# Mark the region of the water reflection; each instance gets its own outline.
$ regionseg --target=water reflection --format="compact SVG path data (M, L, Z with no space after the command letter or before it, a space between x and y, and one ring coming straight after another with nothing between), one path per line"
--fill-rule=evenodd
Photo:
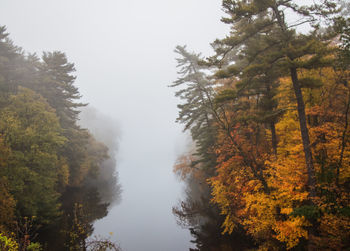
M108 149L109 158L102 163L97 178L95 177L87 180L87 184L92 187L96 187L103 203L107 203L111 206L121 202L121 186L117 180L118 176L118 173L116 169L117 163L116 157L115 157L118 150L120 133L118 124L111 118L90 106L88 106L83 108L80 114L80 120L79 124L84 128L86 128L93 134L96 139L106 145Z
M43 243L47 243L45 250L59 251L60 250L85 250L86 240L94 231L93 223L97 220L104 218L108 213L109 208L121 201L121 187L118 180L118 174L116 170L117 162L115 156L118 149L118 142L119 132L115 122L91 107L85 107L80 115L80 127L89 129L97 141L101 142L108 147L108 156L97 169L97 173L92 173L87 176L81 186L77 187L67 187L65 191L60 199L62 214L55 225L48 228L40 228L39 235ZM88 145L88 151L94 151L91 147Z
M211 196L211 190L206 180L209 178L209 169L200 169L195 166L192 155L188 155L180 158L174 169L176 172L186 184L185 197L177 206L173 207L173 213L175 216L179 225L189 230L193 238L191 242L195 244L195 248L190 248L190 251L220 251L245 250L255 247L251 239L244 234L243 229L238 226L231 235L226 234L222 234L223 230L221 227L224 220L224 218L217 207L210 202Z
M56 227L49 229L43 229L39 236L40 236L47 241L49 249L54 251L65 250L69 247L75 250L83 250L85 240L93 231L93 222L98 219L105 217L108 213L107 209L108 205L107 203L102 203L96 187L88 187L84 186L77 188L68 188L61 199L63 213Z

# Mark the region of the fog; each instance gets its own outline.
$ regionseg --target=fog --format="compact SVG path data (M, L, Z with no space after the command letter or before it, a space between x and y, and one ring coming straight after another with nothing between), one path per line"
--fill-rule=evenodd
M101 142L108 147L108 158L103 162L97 175L97 176L86 181L91 187L96 187L101 199L101 203L107 203L110 207L118 204L121 200L121 194L122 190L119 181L116 156L117 154L119 144L120 130L117 122L91 106L86 106L81 109L79 124L82 128L87 128L97 141Z
M37 52L58 50L65 52L70 62L75 63L77 79L76 84L83 96L82 101L96 108L97 113L102 113L112 121L117 121L117 134L105 131L111 143L119 141L118 151L114 157L117 161L118 181L122 188L122 200L110 208L109 216L95 223L95 234L104 235L113 232L112 239L120 243L124 251L188 250L191 238L189 231L178 226L172 212L172 208L182 196L182 185L172 172L172 167L178 155L183 152L186 144L181 125L174 124L177 114L176 105L178 101L173 94L174 90L167 87L177 78L175 55L173 51L176 45L188 44L188 48L208 55L211 51L209 43L227 33L228 27L220 22L221 13L220 0L184 0L170 1L152 0L148 1L136 0L123 1L117 0L49 0L34 0L30 1L10 0L1 0L0 25L5 25L16 45L23 46L29 52ZM105 123L109 122L97 115L96 120Z

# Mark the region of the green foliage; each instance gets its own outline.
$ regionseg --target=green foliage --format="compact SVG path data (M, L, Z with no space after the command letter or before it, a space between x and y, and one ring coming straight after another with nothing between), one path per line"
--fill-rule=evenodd
M241 69L236 65L229 65L226 69L222 70L218 70L214 75L214 77L219 78L217 79L228 78L234 76L238 74L239 74Z
M309 88L313 89L314 88L318 88L322 87L323 84L321 80L316 78L304 77L306 78L301 78L299 79L299 83L302 89L303 88Z
M237 94L235 90L227 89L229 90L224 90L222 91L215 97L214 102L217 104L224 103L230 101L235 101L236 97L237 99Z
M26 241L20 248L30 245L30 250L40 250L47 247L45 238L46 230L53 229L63 221L64 203L63 196L71 186L87 189L84 182L97 176L103 163L108 157L108 149L104 144L97 142L91 134L77 125L79 108L86 105L79 102L81 96L74 82L76 77L71 74L75 71L74 64L68 62L66 55L60 51L44 52L41 59L34 54L25 54L21 48L15 46L9 38L5 26L0 26L0 175L0 231L9 232L21 232ZM32 236L21 228L21 219L27 219L35 217L36 226L41 227L40 231L39 242L30 243ZM91 222L99 216L92 213L85 222L89 227ZM59 226L63 228L58 232L64 232L68 226ZM106 205L103 205L103 213L98 214L105 215ZM96 201L89 206L98 205ZM24 223L25 229L30 225ZM83 238L92 233L88 232Z
M176 88L181 88L176 91L175 95L181 99L183 103L178 105L179 110L179 115L176 121L185 124L184 130L189 130L197 146L195 155L201 156L198 161L192 163L193 167L201 163L208 172L213 172L215 164L215 154L212 148L215 140L214 138L214 134L216 126L214 122L216 114L216 109L213 98L214 94L213 81L208 78L205 73L207 66L199 63L201 60L199 54L191 53L187 51L185 46L177 46L175 52L179 54L180 58L177 59L178 63L179 73L181 76L170 86Z
M11 238L9 238L2 233L0 233L0 249L3 251L18 251L18 244Z
M15 201L13 197L10 193L8 189L8 185L5 179L4 178L0 178L0 232L9 232L9 231L13 226L13 222L15 218L14 216L15 210L15 205L16 205ZM2 168L1 165L0 168Z
M43 52L42 62L39 66L40 81L30 87L47 99L51 107L55 109L58 117L59 117L61 126L65 128L74 126L79 113L78 108L86 105L84 104L75 102L81 98L77 87L74 86L74 82L76 77L71 74L75 71L74 64L68 62L66 55L64 53L57 51L52 52Z
M65 138L61 135L59 123L54 111L45 101L41 96L28 89L23 88L19 88L18 94L10 96L10 104L0 112L3 119L0 124L0 129L3 133L4 137L4 143L11 148L11 153L8 159L11 164L1 170L2 174L8 178L10 190L18 202L17 207L22 215L30 216L35 215L39 216L43 222L49 222L59 215L58 211L59 205L57 202L58 195L55 189L57 174L57 153L59 149L65 142Z
M338 210L340 214L349 218L350 218L350 206L345 206L347 207L339 208Z
M27 251L41 251L43 250L40 244L41 243L33 242L27 247Z
M338 54L338 60L339 58L338 65L339 67L345 69L349 69L350 61L350 24L350 18L348 13L348 16L344 16L336 18L334 22L335 22L335 30L338 35L339 33L341 45Z
M289 215L294 216L305 216L306 219L311 220L316 220L320 218L321 216L321 212L319 208L317 206L313 205L306 205L296 208L294 208L292 213Z

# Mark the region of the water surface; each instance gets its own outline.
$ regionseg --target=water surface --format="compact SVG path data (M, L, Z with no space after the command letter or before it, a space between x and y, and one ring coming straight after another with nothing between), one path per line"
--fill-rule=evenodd
M129 126L122 131L123 135L120 144L120 151L117 158L119 161L117 167L119 174L119 179L122 184L122 198L120 204L113 207L105 218L95 223L95 234L99 234L107 236L112 232L112 239L117 241L124 251L134 251L141 250L148 251L167 250L171 251L188 250L190 246L190 235L188 229L183 229L178 226L172 213L172 208L181 197L181 185L172 172L172 167L176 157L176 152L175 148L176 140L174 136L180 130L172 125L172 121L166 126L159 127L151 118L143 122L142 125Z

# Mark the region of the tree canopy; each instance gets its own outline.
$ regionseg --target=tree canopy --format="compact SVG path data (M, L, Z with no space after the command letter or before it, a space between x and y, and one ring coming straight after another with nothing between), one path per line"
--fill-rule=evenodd
M199 58L198 54L185 52L183 47L178 47L176 51L181 55L179 62L180 67L191 58L198 70L197 76L189 70L179 72L183 76L172 86L183 86L175 93L183 100L179 108L179 122L185 124L185 130L190 129L192 138L196 146L181 165L176 165L176 172L191 174L192 184L205 180L211 192L202 192L212 203L212 208L218 207L219 211L214 218L221 221L223 234L233 239L240 233L254 240L252 246L256 245L260 250L283 250L288 249L305 250L345 249L350 247L349 238L350 223L349 214L349 132L349 39L348 35L349 13L344 10L341 14L339 7L348 3L337 1L315 1L309 4L290 0L245 1L223 0L222 5L225 15L221 20L232 28L225 38L215 40L212 44L215 54L207 58ZM189 221L191 227L197 226L185 200L181 207L176 207L175 213L180 219ZM201 100L199 90L209 93ZM209 138L210 142L205 148L202 143ZM203 172L204 180L195 176ZM214 250L227 250L221 246ZM198 250L207 250L198 245ZM206 114L208 122L204 124Z
M85 105L80 102L81 95L75 85L74 64L70 63L64 53L58 51L50 52L44 52L41 58L34 54L26 54L10 40L5 27L1 25L0 30L0 183L0 223L1 241L15 240L18 250L25 250L40 246L53 251L55 246L60 250L67 248L66 244L85 249L85 240L92 232L92 221L107 215L108 202L102 203L96 186L88 185L88 180L96 180L105 162L108 158L108 148L102 143L97 141L89 131L80 127L77 122L80 108ZM72 235L78 220L83 235L78 238ZM74 213L74 205L79 205L82 211L85 215ZM72 191L78 191L85 196L72 196ZM113 177L109 177L107 188L112 184Z

